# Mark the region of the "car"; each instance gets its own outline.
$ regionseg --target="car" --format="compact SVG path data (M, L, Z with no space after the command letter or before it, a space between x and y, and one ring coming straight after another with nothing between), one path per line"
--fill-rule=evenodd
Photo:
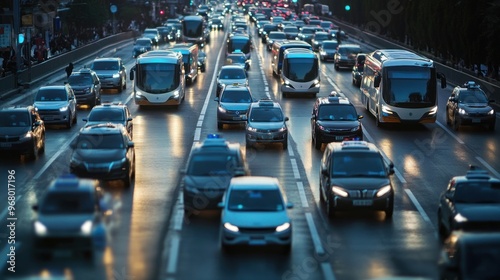
M104 194L97 180L81 179L71 175L62 175L51 182L45 194L41 199L39 203L32 206L37 215L33 222L34 247L36 255L44 260L57 250L70 250L83 253L85 257L92 258L97 250L103 251L107 243L106 232L106 225L109 221L112 213L109 196Z
M485 92L481 89L479 85L472 81L469 81L462 85L454 88L450 96L446 105L446 123L458 131L462 125L483 125L490 131L495 131L496 115L495 109L490 105L496 101L492 100L489 100Z
M320 27L321 27L325 30L330 30L335 28L334 24L331 21L327 20L322 20L320 24L319 23Z
M347 141L348 140L363 140L363 130L360 121L363 117L357 113L355 106L346 98L339 95L335 92L333 92L327 97L319 97L314 104L311 119L311 141L316 149L321 149L323 143Z
M394 172L394 166L392 162L384 157L379 149L372 143L364 141L345 141L329 143L326 147L321 160L319 178L319 190L320 202L325 205L327 214L330 219L334 218L337 212L344 211L368 210L385 211L385 219L391 219L393 215L394 203L394 189L391 182L390 177Z
M253 98L249 86L241 85L237 83L233 85L225 85L220 94L220 97L216 97L214 101L218 102L217 111L217 129L223 129L223 124L246 124L247 120L247 113L251 103L253 102Z
M126 188L130 187L132 181L135 176L135 159L134 144L131 140L127 131L123 125L119 124L105 123L107 124L97 124L82 128L76 138L71 142L70 146L72 150L70 161L70 172L80 177L104 180L121 180Z
M200 50L198 53L198 67L199 67L201 72L205 72L206 70L206 63L207 59L206 54L205 52Z
M438 212L437 210L439 235L443 240L456 230L473 231L500 230L500 179L489 175L487 171L478 168L477 166L471 165L468 172L465 175L452 177L448 184L445 191L440 195L439 201Z
M121 93L126 87L126 81L127 77L126 73L126 69L121 58L115 57L106 57L104 58L98 58L94 59L90 66L90 69L96 72L101 82L102 89L115 89Z
M247 71L249 70L250 66L250 60L247 59L244 53L240 52L234 52L232 53L227 55L226 58L226 64L224 65L238 65L242 67Z
M312 43L312 39L315 33L316 32L317 32L318 27L312 26L304 26L300 31L297 37L298 37L298 39L306 42L310 44Z
M181 188L183 193L184 211L194 214L204 210L218 210L218 204L226 190L232 177L238 176L251 175L246 161L245 154L238 143L231 143L217 134L209 134L206 139L201 142L194 145L188 157L186 168L181 171L182 178L181 183Z
M11 153L19 155L24 155L31 159L36 159L38 155L44 153L45 149L45 126L43 121L36 110L33 106L13 106L0 109L0 151L2 155Z
M127 106L120 102L108 102L101 105L96 106L91 110L86 118L82 119L86 123L84 127L92 126L97 124L104 123L114 123L123 125L126 129L131 139L133 139L133 119L131 114Z
M242 176L231 179L229 186L219 206L223 210L221 211L220 234L220 243L222 250L227 251L236 246L242 245L253 246L280 246L286 254L291 250L292 238L292 221L286 210L293 207L293 203L287 202L285 192L282 187L277 178L273 177L257 176Z
M299 31L298 27L294 25L286 25L285 27L284 25L283 32L284 32L287 39L290 40L296 40L298 35Z
M341 66L342 67L346 67L351 68L356 64L356 56L358 53L362 53L361 48L359 45L355 44L340 44L337 48L336 52L334 55L334 66L335 70L339 70Z
M158 46L160 42L161 38L161 36L157 28L146 28L143 33L143 37L150 38L154 46Z
M336 40L326 40L319 46L318 51L320 56L320 60L323 61L334 60L334 56L336 52L337 48L339 44Z
M313 36L311 40L311 44L313 48L313 50L318 52L320 47L323 43L325 41L330 39L330 38L327 32L321 31L317 31Z
M209 21L208 25L210 29L220 30L224 30L224 23L222 19L218 18L213 18Z
M500 267L498 264L500 261L500 232L477 233L473 233L461 231L455 231L445 242L442 247L439 258L438 263L440 279L497 279L500 274Z
M363 75L365 59L366 59L366 54L364 53L358 53L355 60L356 62L352 70L352 84L357 87L360 87Z
M101 103L101 83L96 73L90 69L86 67L74 72L68 77L68 82L73 90L74 94L76 98L77 105L86 105L92 107Z
M251 104L248 113L246 129L246 147L249 148L258 143L268 144L271 143L281 143L283 150L286 150L288 146L288 129L286 123L290 118L284 116L282 108L278 102L265 98Z
M73 89L68 83L63 85L59 85L43 86L39 88L35 96L34 102L34 106L45 124L61 124L66 125L67 128L71 128L73 124L77 124L77 118L76 101Z
M135 41L132 53L133 53L133 58L137 58L140 55L144 53L152 50L153 44L151 38L143 37L144 38L140 38Z
M329 35L332 40L337 40L338 42L342 42L348 39L348 35L342 30L339 31L339 29L332 29L328 30Z
M269 23L263 25L261 35L261 42L264 44L266 44L268 39L268 35L269 35L271 31L279 31L278 25L277 24Z
M266 48L269 52L272 48L272 46L274 42L278 41L282 41L286 40L286 35L284 32L278 31L270 31L268 35L267 36L266 44Z
M244 68L238 65L225 65L221 67L221 68L217 77L217 83L216 96L219 97L221 91L224 85L238 83L247 86L249 85L247 74Z

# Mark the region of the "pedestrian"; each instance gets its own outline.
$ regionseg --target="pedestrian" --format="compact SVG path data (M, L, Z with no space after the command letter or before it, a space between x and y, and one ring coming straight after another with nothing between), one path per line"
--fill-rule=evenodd
M72 73L73 69L73 65L71 61L69 64L65 69L68 79L69 77Z

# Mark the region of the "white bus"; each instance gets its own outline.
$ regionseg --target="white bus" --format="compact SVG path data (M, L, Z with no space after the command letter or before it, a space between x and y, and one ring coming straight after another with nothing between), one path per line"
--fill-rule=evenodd
M287 41L278 41L274 42L271 50L272 52L272 58L271 64L273 75L278 76L280 73L282 68L284 53L285 50L291 48L302 48L312 50L312 46L308 43L304 41L294 40L290 41L286 40Z
M441 88L446 88L446 78L442 73L438 73L432 60L409 51L398 49L383 49L374 51L366 56L361 87L361 99L367 110L375 116L377 126L381 126L386 123L435 123L437 114L437 80L440 79Z
M302 48L290 48L284 51L283 63L282 70L280 74L280 78L281 84L280 89L283 96L286 97L290 94L306 94L315 97L320 89L320 82L319 59L316 53L311 50Z
M140 105L179 105L184 100L185 94L185 80L183 59L181 53L173 51L163 50L158 50L145 53L139 56L136 60L136 64L132 68L130 72L130 80L134 80L133 85L133 91L135 104Z

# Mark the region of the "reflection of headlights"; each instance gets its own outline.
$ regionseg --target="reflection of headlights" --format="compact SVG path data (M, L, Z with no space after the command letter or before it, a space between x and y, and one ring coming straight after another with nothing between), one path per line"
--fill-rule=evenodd
M248 131L253 132L257 132L257 129L249 126L247 128Z
M359 124L358 126L351 128L350 131L354 132L359 130L360 128Z
M92 226L92 221L88 220L84 222L81 227L81 231L83 235L89 235L91 234Z
M285 223L281 225L276 227L276 232L281 232L286 230L290 228L291 224L290 226L290 223L286 222Z
M224 224L224 228L230 231L234 232L238 232L239 230L239 228L238 227L227 222L225 223Z
M492 115L495 114L495 113L494 109L491 109L488 113L488 115Z
M112 77L114 78L118 78L121 76L117 73L115 73L115 75L114 73Z
M464 115L468 115L468 112L466 111L462 108L461 107L458 111L459 114Z
M66 107L62 107L59 109L62 113L63 112L68 110L68 106L64 106Z
M389 185L387 185L383 187L378 190L376 194L377 197L381 197L390 192L391 190L391 186Z
M39 236L45 236L47 234L47 230L46 226L41 223L42 222L36 221L34 224L34 226L35 234Z
M336 186L332 186L332 192L336 195L338 195L344 197L348 197L348 193L341 188Z

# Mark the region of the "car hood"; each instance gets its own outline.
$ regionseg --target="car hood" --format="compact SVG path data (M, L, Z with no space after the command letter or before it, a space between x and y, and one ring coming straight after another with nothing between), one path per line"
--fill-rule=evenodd
M251 122L251 127L258 129L262 129L263 130L268 129L272 130L277 129L279 129L283 127L283 122Z
M68 102L66 101L46 101L40 102L42 101L36 101L35 103L34 101L34 106L39 109L57 109L68 106Z
M224 209L222 223L228 222L236 226L241 227L252 228L275 227L279 226L286 222L290 222L290 218L289 218L286 210L282 211L251 211L247 212L241 211L232 211Z
M66 214L62 215L62 214L56 215L58 214L50 215L39 215L38 221L44 225L48 229L49 233L51 230L58 231L68 231L79 232L83 223L89 220L92 221L94 216L93 217L93 213L88 213L84 214Z
M29 127L2 127L1 126L0 135L5 136L18 136L26 134L30 129Z
M87 89L92 87L92 85L88 85L89 84L85 85L72 85L70 86L74 89L72 90L80 90Z
M246 112L249 109L250 105L249 103L228 103L224 102L220 104L222 107L228 110L238 110L244 112L242 111Z
M126 127L126 123L125 123L122 121L88 121L85 125L84 127L88 127L93 125L106 123L119 124L120 124Z
M492 203L490 204L469 204L471 203L463 204L457 203L456 208L457 212L468 220L471 221L500 221L500 205Z
M361 190L365 189L369 190L378 189L386 185L390 184L390 179L383 177L345 177L347 178L339 177L332 177L332 185L336 185L349 190Z
M344 130L358 127L359 125L359 121L325 121L321 120L323 121L317 121L317 124L322 126L326 128L333 128L341 130Z
M466 104L462 104L459 106L469 111L486 112L490 111L491 109L491 107L487 104L489 103L470 103Z
M125 155L124 149L75 149L72 158L74 158L85 161L87 163L104 163L108 162L117 161L123 159Z
M234 83L245 84L247 83L247 79L220 79L217 81L221 84L229 85Z
M212 189L225 190L228 186L231 179L234 176L228 172L226 175L220 175L198 176L186 175L183 180L185 185L196 188L201 189Z

